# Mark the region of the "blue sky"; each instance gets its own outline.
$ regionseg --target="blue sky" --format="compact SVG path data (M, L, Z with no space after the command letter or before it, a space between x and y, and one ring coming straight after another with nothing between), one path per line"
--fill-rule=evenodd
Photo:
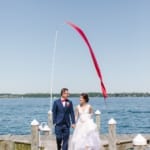
M69 27L64 22L69 20L77 24L84 30L90 41L100 65L106 87L108 92L150 92L150 41L150 8L149 10L150 0L97 0L93 1L77 0L73 1L67 0L42 0L7 0L5 1L0 1L0 71L0 93L8 92L15 93L45 92L49 92L51 87L50 81L51 77L52 49L53 50L55 31L59 30L57 43L54 82L54 92L59 92L61 87L68 87L71 92L87 92L100 91L98 79L86 46L78 34Z

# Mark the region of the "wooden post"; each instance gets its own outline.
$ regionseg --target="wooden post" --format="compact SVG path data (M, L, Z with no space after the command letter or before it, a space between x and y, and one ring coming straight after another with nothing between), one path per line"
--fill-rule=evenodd
M98 110L95 111L96 118L95 119L99 133L100 133L101 125L101 112Z
M134 150L144 150L146 145L147 145L147 142L145 138L140 134L138 134L133 140L133 142Z
M110 119L108 123L109 127L109 138L108 136L109 144L109 150L116 150L117 149L116 142L116 124L117 124L115 120L113 119L114 118Z
M50 129L50 134L52 134L53 128L53 123L52 112L51 109L48 113L48 125Z
M31 123L31 150L38 150L39 148L39 124L37 120L33 120Z

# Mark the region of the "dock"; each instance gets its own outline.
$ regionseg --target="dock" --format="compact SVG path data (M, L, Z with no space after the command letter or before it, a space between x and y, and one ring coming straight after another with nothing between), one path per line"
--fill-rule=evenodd
M0 135L0 150L31 150L31 135ZM116 143L117 147L117 150L131 150L135 147L133 147L132 141L135 136L135 134L124 134L120 135L117 135L117 139ZM57 150L56 145L55 136L53 135L41 135L40 139L40 145L42 147L38 149L45 150ZM102 145L103 146L99 149L102 150L109 150L109 143L108 138L109 140L109 135L107 134L100 136ZM143 136L146 138L148 143L150 142L150 134L144 134ZM150 146L149 144L149 148L150 150ZM71 137L70 138L71 140Z

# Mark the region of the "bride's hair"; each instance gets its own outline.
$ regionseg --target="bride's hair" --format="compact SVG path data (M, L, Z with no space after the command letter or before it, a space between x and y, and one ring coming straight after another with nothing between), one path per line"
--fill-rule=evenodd
M81 93L80 97L81 96L82 96L84 100L88 103L89 101L89 97L87 93Z

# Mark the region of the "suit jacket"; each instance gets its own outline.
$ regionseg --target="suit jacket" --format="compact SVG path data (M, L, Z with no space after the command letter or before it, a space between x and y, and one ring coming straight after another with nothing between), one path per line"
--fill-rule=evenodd
M52 112L53 112L53 124L60 125L65 123L65 125L66 123L69 128L71 124L72 121L72 124L75 124L75 117L74 113L73 106L72 102L70 100L66 100L66 106L64 107L61 101L61 99L57 99L59 100L54 101Z

